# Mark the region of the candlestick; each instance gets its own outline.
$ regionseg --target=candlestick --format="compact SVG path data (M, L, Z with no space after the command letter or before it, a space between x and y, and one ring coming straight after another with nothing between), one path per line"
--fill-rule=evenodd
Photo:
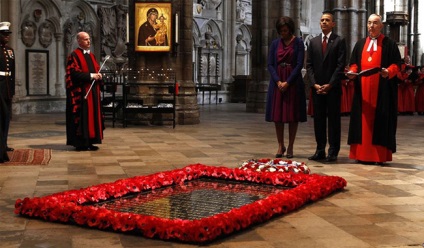
M179 31L179 17L177 12L175 15L175 43L179 44L177 43L179 43L179 36L178 38Z
M126 32L127 30L126 35L126 41L128 44L129 40L129 30L130 32L129 27L129 13L127 13L126 16Z

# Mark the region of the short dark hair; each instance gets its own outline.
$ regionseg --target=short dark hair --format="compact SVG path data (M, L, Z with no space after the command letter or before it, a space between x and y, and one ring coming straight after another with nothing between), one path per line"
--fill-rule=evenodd
M278 34L280 34L280 30L283 26L287 26L291 34L294 34L295 30L295 25L293 19L287 16L282 16L284 17L280 17L276 22L276 29Z
M322 12L322 15L326 14L331 16L333 23L334 21L334 15L333 11L326 10Z

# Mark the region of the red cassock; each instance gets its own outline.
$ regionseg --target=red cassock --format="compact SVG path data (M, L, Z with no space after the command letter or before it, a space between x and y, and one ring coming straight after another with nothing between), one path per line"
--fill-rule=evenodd
M416 91L415 98L415 102L416 112L421 115L424 114L424 73L420 73L419 76L419 77L416 81L417 88Z
M360 83L362 91L362 122L361 129L362 142L351 144L349 158L362 161L382 162L391 161L392 159L392 151L385 146L373 144L373 132L376 113L377 101L379 90L380 73L377 73L370 76L361 76ZM367 51L370 42L370 38L367 38L362 54L361 64L362 66L361 70L364 70L376 67L381 67L382 47L382 41L384 36L380 35L378 39L378 47L377 51ZM397 75L398 69L397 65L392 65L387 68L389 71L389 77L393 77ZM354 64L349 69L355 72L358 70L358 66Z
M346 79L347 80L342 80L342 92L341 109L341 113L344 114L349 114L351 110L353 96L354 90L354 85L352 80Z
M401 70L397 75L397 76L400 80L400 82L398 88L398 112L401 113L411 113L415 112L415 106L414 89L413 84L410 78L410 74L408 74L408 70L413 68L411 67L407 67L406 63L401 65Z

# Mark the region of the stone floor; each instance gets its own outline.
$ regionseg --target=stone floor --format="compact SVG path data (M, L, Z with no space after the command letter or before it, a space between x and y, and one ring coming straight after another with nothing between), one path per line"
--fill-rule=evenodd
M18 217L13 213L15 200L19 198L41 196L70 189L77 189L119 179L179 168L192 163L237 167L242 161L252 158L273 157L277 148L273 124L264 122L264 114L246 113L244 104L221 104L200 106L201 121L200 125L179 125L174 129L169 126L131 125L123 129L119 123L114 129L109 122L99 151L77 152L65 145L65 114L25 115L15 117L11 125L9 145L15 148L52 148L52 158L48 166L18 166L0 165L0 247L193 247L185 244L147 239L140 237ZM314 153L313 120L300 124L294 151L295 160L307 162L313 173L343 176L348 182L346 190L304 207L296 211L209 244L212 247L411 247L422 247L424 242L424 155L423 151L424 131L424 116L399 116L398 126L398 151L394 156L394 161L383 167L357 164L347 157L349 147L346 142L349 117L342 117L342 148L337 164L327 164L307 161L307 157Z

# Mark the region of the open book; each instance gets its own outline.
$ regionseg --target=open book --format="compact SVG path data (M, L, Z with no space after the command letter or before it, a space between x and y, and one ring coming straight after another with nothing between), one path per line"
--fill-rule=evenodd
M349 75L362 76L369 76L377 73L381 71L381 68L379 67L373 67L375 68L365 69L367 70L362 70L362 71L358 73L350 72L346 72L345 75Z

